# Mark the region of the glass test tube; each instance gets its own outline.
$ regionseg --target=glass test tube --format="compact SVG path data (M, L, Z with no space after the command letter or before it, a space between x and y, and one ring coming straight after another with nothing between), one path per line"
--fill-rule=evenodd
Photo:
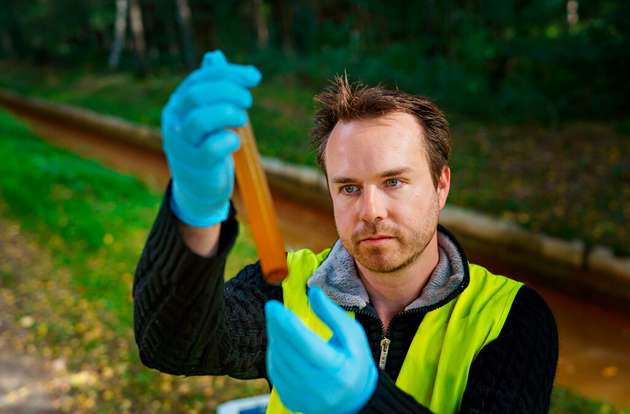
M264 277L269 283L279 284L288 275L284 241L279 229L278 223L270 193L265 174L262 168L251 126L249 121L244 127L235 129L241 138L241 147L234 155L236 178L239 188L239 193L245 207L260 261Z

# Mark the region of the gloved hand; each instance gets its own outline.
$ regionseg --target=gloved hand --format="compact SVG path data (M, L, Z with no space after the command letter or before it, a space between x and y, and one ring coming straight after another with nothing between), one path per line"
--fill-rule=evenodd
M180 220L192 226L205 227L224 221L229 213L229 201L234 185L234 166L231 154L240 147L240 139L236 133L225 128L244 126L247 121L246 109L252 105L252 95L248 89L257 85L262 76L255 67L228 63L220 50L205 54L201 68L194 71L181 83L169 99L162 112L162 128L163 146L172 176L173 183L170 204L171 209Z
M285 406L291 410L308 414L329 413L356 413L366 404L375 390L378 377L378 372L373 360L366 335L362 327L318 288L314 287L309 290L309 300L312 308L318 316L333 332L332 338L327 342L303 324L297 316L277 301L270 301L265 304L268 343L266 364L269 377Z

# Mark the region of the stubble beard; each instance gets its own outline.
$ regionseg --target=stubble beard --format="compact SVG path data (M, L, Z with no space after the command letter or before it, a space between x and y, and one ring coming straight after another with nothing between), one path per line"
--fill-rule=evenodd
M379 273L393 273L403 269L412 264L423 254L437 230L439 211L436 199L436 203L427 215L419 229L409 229L405 231L398 226L380 221L365 224L352 234L350 238L341 238L342 243L354 259L368 270ZM394 238L382 246L368 246L360 241L375 234L385 234Z

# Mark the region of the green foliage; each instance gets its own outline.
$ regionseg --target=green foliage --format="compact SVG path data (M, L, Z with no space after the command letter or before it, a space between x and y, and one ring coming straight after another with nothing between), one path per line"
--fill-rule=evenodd
M630 413L630 409L624 409L616 408L608 404L587 399L565 388L555 387L552 394L550 413L553 414L626 414Z
M3 45L0 49L0 57L24 56L38 63L44 63L53 60L60 62L74 62L98 56L101 49L106 48L105 43L110 33L113 22L114 9L109 2L101 1L64 0L52 2L41 1L25 2L13 0L6 0L0 10L0 27L6 28Z
M290 74L311 89L318 89L333 75L347 70L353 78L369 83L382 82L432 97L449 110L496 120L521 121L532 119L554 122L568 117L611 119L627 113L630 88L626 75L630 62L630 2L606 0L579 2L579 20L573 24L567 23L567 2L563 0L537 0L528 2L488 0L474 2L461 0L446 2L431 0L420 1L330 0L315 2L310 1L262 0L259 14L251 1L235 0L216 2L189 0L198 58L204 50L223 48L231 59L260 65L268 78ZM104 68L112 45L115 11L115 2L100 0L80 1L76 0L23 2L7 0L0 12L0 56L42 63L67 64L93 63L97 68ZM181 68L183 60L180 32L176 23L176 3L170 0L145 1L141 3L148 66L157 71L164 67ZM122 68L134 68L133 43L127 42ZM258 30L268 33L268 44L259 46Z

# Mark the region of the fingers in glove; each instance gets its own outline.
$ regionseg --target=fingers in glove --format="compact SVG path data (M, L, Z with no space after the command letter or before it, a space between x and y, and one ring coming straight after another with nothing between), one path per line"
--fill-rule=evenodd
M248 120L246 111L231 104L221 103L220 104L210 105L197 108L187 114L183 121L181 130L183 139L190 144L198 146L202 144L207 137L213 132L227 128L234 128L244 126Z
M224 55L222 51L217 49L217 50L206 52L203 57L201 67L206 67L217 64L224 64L228 62Z
M244 109L251 107L253 99L250 91L243 86L237 83L226 80L215 80L201 83L194 88L190 88L180 94L179 98L175 101L172 108L178 115L182 115L188 111L196 107L220 103L228 103Z
M202 139L200 145L193 145L184 140L170 139L164 141L164 147L169 159L169 165L172 160L184 163L191 168L207 169L208 165L214 163L227 157L240 148L240 138L234 131L228 130L220 130L210 134Z
M276 354L282 359L282 363L291 367L298 372L309 372L313 373L330 370L332 366L336 370L342 363L343 355L332 348L320 338L318 343L300 341L291 339L295 336L300 334L293 333L291 337L275 335L278 342L274 342ZM326 348L322 353L322 347Z
M176 98L190 88L195 87L199 84L205 82L221 80L225 80L236 83L244 87L251 88L257 86L262 78L262 74L255 66L247 65L228 64L218 65L196 69L181 83L174 95Z
M273 339L278 345L278 349L287 349L282 357L297 365L300 363L325 368L335 365L341 362L341 358L337 351L329 346L328 343L306 326L293 312L277 301L268 301L265 306L265 311L268 337Z
M214 159L219 159L225 157L239 149L241 141L239 136L236 132L229 130L222 130L213 134L203 141L202 145L200 146L200 150L202 153L207 155L207 159L211 161Z
M330 327L333 332L332 342L339 345L344 349L352 349L350 345L357 342L360 339L361 329L357 322L353 319L339 306L326 296L324 292L319 287L313 287L309 289L308 295L311 307L315 313L324 323Z

